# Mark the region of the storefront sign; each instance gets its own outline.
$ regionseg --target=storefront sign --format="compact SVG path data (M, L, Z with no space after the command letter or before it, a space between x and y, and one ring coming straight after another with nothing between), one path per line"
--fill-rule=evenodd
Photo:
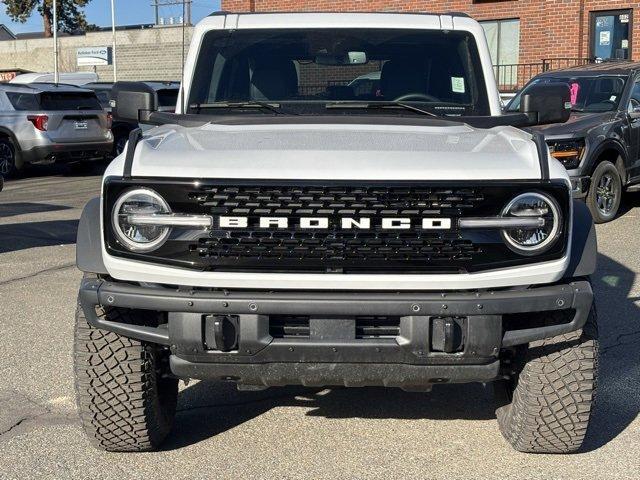
M111 65L111 47L86 47L77 49L77 66L102 66Z

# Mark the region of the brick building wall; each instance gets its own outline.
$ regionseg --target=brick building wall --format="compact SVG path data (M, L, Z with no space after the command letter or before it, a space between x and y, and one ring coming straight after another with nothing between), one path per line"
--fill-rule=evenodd
M594 11L632 9L637 13L636 18L632 20L632 58L640 61L640 1L633 2L616 0L405 0L222 0L222 9L229 12L308 11L353 11L442 12L450 11L465 12L477 20L520 19L520 63L532 63L551 58L585 58L590 56L590 40L589 33L591 18L590 13Z

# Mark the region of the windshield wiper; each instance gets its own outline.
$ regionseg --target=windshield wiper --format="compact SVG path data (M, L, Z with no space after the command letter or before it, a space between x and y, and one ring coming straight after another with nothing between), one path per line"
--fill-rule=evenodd
M571 111L574 112L584 112L584 108L576 107L575 106L571 108Z
M325 106L329 109L334 108L338 109L343 108L379 109L390 108L401 108L421 114L439 118L444 118L441 116L436 114L405 103L393 101L371 102L341 102L329 103Z
M189 109L195 109L196 113L200 113L201 109L205 108L257 108L269 110L277 114L298 115L293 113L282 111L280 108L280 104L251 100L253 101L235 102L225 102L205 103L191 104Z

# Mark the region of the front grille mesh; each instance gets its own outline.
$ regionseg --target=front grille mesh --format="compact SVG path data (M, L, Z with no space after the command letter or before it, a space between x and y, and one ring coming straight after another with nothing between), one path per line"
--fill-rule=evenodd
M213 215L257 217L282 215L288 217L292 227L283 231L253 229L212 231L208 237L190 245L190 250L202 258L282 261L302 261L331 268L372 261L380 263L390 262L471 261L478 249L471 241L459 238L455 231L439 232L421 230L419 220L411 231L386 231L373 221L371 230L344 231L340 229L339 222L334 222L328 230L303 230L294 227L297 218L318 216L340 218L345 216L379 218L400 216L414 218L463 215L465 211L474 209L484 198L473 189L364 187L360 188L338 187L269 187L218 187L189 193L189 199L197 202L204 211Z
M468 188L453 189L449 188L405 187L282 187L266 186L262 187L221 187L205 188L188 194L190 200L195 201L211 214L218 215L273 215L277 214L305 216L326 215L446 215L450 214L461 215L466 210L472 209L485 198L474 189Z

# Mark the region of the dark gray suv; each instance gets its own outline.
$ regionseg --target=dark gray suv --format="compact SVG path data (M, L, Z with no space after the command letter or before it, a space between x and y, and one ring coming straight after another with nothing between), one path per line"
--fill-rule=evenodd
M533 78L507 106L506 111L517 111L520 106L520 97L534 85L553 83L567 83L571 90L572 115L567 123L532 127L531 129L543 133L552 155L566 167L571 177L573 196L585 200L596 223L608 222L616 218L621 202L623 192L640 189L640 63L613 61L547 72Z
M113 137L111 131L111 115L103 110L94 92L71 85L34 83L32 84L0 84L0 175L11 176L28 164L41 164L57 162L81 162L105 158L112 151Z

